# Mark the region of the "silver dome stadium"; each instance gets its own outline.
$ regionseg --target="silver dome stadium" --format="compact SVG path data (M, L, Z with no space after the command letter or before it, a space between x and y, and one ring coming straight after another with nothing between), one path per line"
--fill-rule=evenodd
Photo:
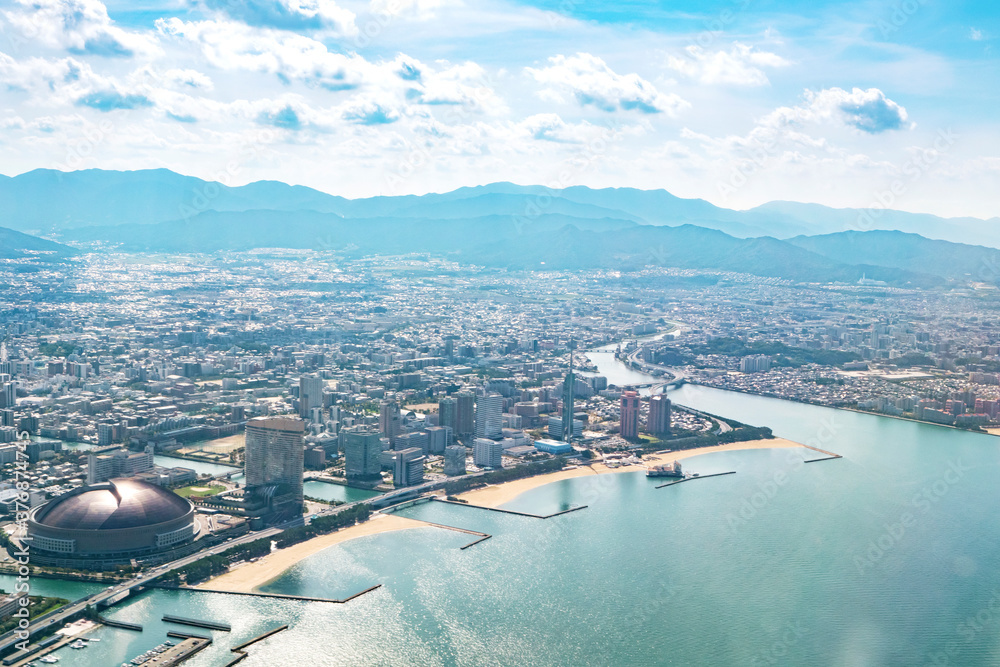
M82 488L54 499L30 511L28 523L31 551L65 559L83 558L122 559L138 558L191 541L195 537L194 507L188 500L152 484L134 479L114 479L108 482Z

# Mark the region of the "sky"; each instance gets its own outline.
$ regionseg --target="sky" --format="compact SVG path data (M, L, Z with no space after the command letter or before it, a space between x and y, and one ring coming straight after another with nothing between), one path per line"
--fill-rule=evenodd
M814 202L836 207L883 207L948 216L1000 217L1000 63L1000 8L997 3L938 0L845 1L704 0L684 2L552 0L107 0L0 0L0 173L11 176L42 167L63 170L164 168L233 185L274 179L352 198L434 192L501 181L561 188L576 185L657 189L739 210L775 200Z

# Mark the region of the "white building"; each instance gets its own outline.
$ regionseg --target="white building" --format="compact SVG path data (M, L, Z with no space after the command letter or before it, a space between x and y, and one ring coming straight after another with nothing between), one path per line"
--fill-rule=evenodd
M503 446L502 442L485 438L476 438L474 442L474 448L473 455L475 465L481 467L499 468L502 467L502 460Z
M477 397L476 403L475 426L475 434L477 438L496 438L502 435L503 423L502 419L503 405L503 397L497 393L491 393Z

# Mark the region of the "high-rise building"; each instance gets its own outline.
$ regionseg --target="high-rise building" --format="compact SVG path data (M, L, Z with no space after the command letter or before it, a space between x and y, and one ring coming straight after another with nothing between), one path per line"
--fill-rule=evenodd
M114 425L112 424L102 423L97 425L97 434L98 438L97 445L100 447L105 447L111 445L114 440Z
M381 440L378 433L370 430L344 431L344 439L345 473L348 481L364 482L381 481L380 457L382 449Z
M423 454L429 453L429 438L427 433L422 431L414 431L404 434L398 435L393 449L398 450L408 449L415 447L420 449Z
M455 394L456 404L456 414L454 431L455 437L464 438L471 436L474 432L475 426L474 418L475 412L475 396L472 392L466 391L460 391Z
M627 390L622 393L620 400L620 432L622 437L634 439L638 437L638 429L641 401L637 392L632 390Z
M478 397L476 404L475 425L475 434L477 438L498 438L502 436L502 421L503 397L497 393L489 393Z
M428 452L432 454L443 454L447 447L451 445L451 440L452 428L445 426L433 426L425 429L428 437Z
M9 408L16 407L16 384L11 380L9 375L4 374L5 381L0 381L0 408Z
M313 407L323 409L324 405L323 389L324 391L324 382L321 377L314 375L300 377L299 384L299 415L304 418L310 418Z
M563 403L561 412L562 424L567 425L563 430L564 440L571 443L575 433L572 427L574 420L574 400L576 377L573 371L573 345L570 341L569 350L569 368L563 383Z
M380 406L379 423L379 432L388 439L393 446L401 430L402 423L399 404L394 400L386 400L381 402Z
M465 446L459 445L452 445L445 448L444 457L444 474L448 476L454 476L466 473L466 461L467 451Z
M457 400L453 397L447 396L440 399L438 403L439 410L438 413L438 426L450 427L454 431L457 426Z
M569 442L570 438L564 427L565 422L563 417L550 416L548 420L548 433L554 438ZM573 437L580 438L583 432L583 421L579 419L573 419Z
M114 478L125 478L134 476L154 470L154 448L150 444L142 453L132 453L125 449L119 450L111 454L103 454L99 455L93 452L88 453L87 485L91 485L107 481Z
M273 486L278 487L273 495L288 495L301 506L303 496L304 446L305 421L286 417L263 417L249 420L246 426L245 453L245 473L247 490L251 491Z
M500 468L502 465L502 457L503 447L502 442L486 438L476 438L474 442L473 455L473 459L476 466L495 468Z
M770 369L771 359L769 355L751 355L740 358L740 371L744 373L750 373L767 371Z
M651 397L649 403L649 411L647 421L647 432L653 435L665 435L670 433L671 415L671 400L664 395L659 394Z
M394 486L399 487L412 486L423 482L423 465L426 458L418 447L412 447L398 451L393 455L394 469Z
M13 410L9 409L0 410L0 426L9 427L15 427L15 414Z

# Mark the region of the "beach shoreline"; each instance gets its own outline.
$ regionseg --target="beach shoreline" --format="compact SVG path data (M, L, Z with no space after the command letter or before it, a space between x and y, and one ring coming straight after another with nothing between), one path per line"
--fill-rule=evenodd
M801 444L782 438L771 438L758 440L724 444L687 450L681 450L645 457L643 461L644 465L631 465L611 468L600 462L547 474L530 477L475 489L462 493L457 497L474 505L497 507L511 501L523 493L548 484L566 479L597 474L639 472L644 471L646 465L658 465L718 452L781 448L805 447Z
M196 588L238 592L251 592L276 578L301 561L325 549L350 540L383 533L425 527L430 525L424 522L395 515L375 513L368 521L302 542L273 552L252 563L247 563L219 576L198 584Z
M223 591L252 592L278 577L304 559L330 547L357 538L389 532L431 526L425 522L392 514L376 513L366 522L278 550L252 563L247 563L198 585L197 587ZM645 466L633 465L611 468L598 461L592 464L488 486L462 493L458 497L474 505L497 507L510 501L525 492L556 481L595 474L642 472ZM781 438L773 438L676 451L645 457L644 464L653 465L678 461L716 452L803 447L805 445Z

